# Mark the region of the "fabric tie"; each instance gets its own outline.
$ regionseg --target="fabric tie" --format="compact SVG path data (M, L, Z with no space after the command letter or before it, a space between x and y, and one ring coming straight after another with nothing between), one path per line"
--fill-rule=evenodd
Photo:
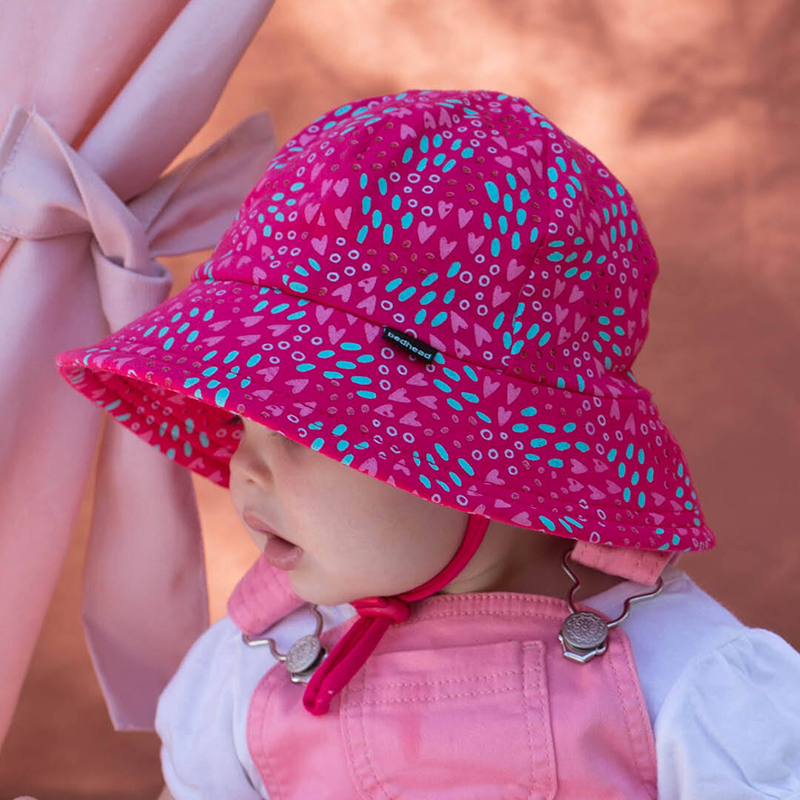
M326 714L334 696L344 688L373 651L390 625L404 622L410 615L409 602L422 599L435 594L454 579L468 563L480 545L491 519L478 514L470 514L463 539L458 550L451 560L438 574L421 586L392 597L370 597L357 600L351 603L360 615L313 674L307 685L303 699L304 707L314 715Z
M82 154L72 148L43 116L16 104L0 139L0 237L17 243L2 264L5 285L14 294L4 295L1 315L14 309L16 332L0 349L4 363L13 364L16 341L33 343L19 364L19 377L3 383L3 402L29 393L20 388L26 380L40 394L53 394L51 412L68 421L61 427L95 436L87 416L101 416L100 411L70 396L59 406L64 389L51 361L59 337L97 336L91 326L98 315L115 331L168 298L174 276L157 258L212 247L236 213L238 204L277 148L272 121L267 111L251 115L195 157L180 163L126 202ZM88 649L115 730L153 730L157 700L193 641L208 627L208 600L200 524L190 473L118 424L108 424L102 434L98 456L90 534L83 570L81 619ZM53 572L53 559L63 558L67 530L58 519L53 521L54 546L33 548L6 523L28 506L15 500L10 469L3 473L0 502L6 516L0 530L5 573L28 574L42 585L21 595L25 584L0 580L0 613L6 629L22 607L35 602L43 611L42 593L53 591L43 576ZM25 641L16 633L2 658L4 670L20 677ZM0 740L6 728L16 689L12 677L0 696ZM73 458L67 438L59 438L48 459ZM85 330L56 316L61 308L70 309L69 317L87 320ZM52 318L60 326L50 339L39 335L38 329ZM69 503L69 492L60 488L47 507ZM74 440L84 464L89 441ZM148 515L140 514L141 498L148 497ZM32 453L22 464L33 469L37 460ZM23 363L32 365L26 377Z

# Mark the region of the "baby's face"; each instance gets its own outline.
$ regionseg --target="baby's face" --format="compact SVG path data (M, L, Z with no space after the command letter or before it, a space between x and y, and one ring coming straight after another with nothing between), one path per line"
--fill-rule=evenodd
M305 551L288 573L293 590L303 599L324 605L334 605L376 595L393 595L415 588L437 574L451 559L461 542L469 516L464 512L430 502L349 467L249 419L243 419L244 433L230 463L230 490L232 501L240 518L247 507L285 538ZM248 527L248 532L262 550L266 537Z

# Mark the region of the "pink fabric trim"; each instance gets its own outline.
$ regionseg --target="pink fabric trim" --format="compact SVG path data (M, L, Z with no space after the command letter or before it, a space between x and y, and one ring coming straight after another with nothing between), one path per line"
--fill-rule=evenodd
M571 558L585 566L647 585L655 584L665 567L677 560L680 553L650 551L619 548L579 541L571 552Z
M476 552L485 535L490 519L481 515L470 514L462 543L451 561L433 578L417 588L390 598L375 597L358 600L352 603L358 612L359 617L313 674L306 688L303 699L304 707L314 715L326 714L334 696L340 692L364 663L391 624L405 621L411 612L406 601L415 601L433 595L457 577Z

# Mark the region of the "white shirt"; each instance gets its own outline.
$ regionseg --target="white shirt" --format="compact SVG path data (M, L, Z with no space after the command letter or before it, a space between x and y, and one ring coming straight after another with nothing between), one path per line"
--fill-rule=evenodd
M663 572L665 586L659 597L632 604L629 616L621 625L630 639L656 743L659 800L750 800L754 798L800 800L800 655L778 635L767 630L746 627L674 565ZM242 647L241 633L227 615L214 624L194 643L157 703L156 729L162 740L161 760L165 781L176 800L215 798L254 800L268 797L246 746L246 718L250 697L262 675L276 663L267 647ZM582 602L614 618L620 614L626 597L648 590L639 583L625 582ZM282 653L308 631L308 609L297 609L285 617L269 631ZM356 614L350 604L319 606L326 631Z

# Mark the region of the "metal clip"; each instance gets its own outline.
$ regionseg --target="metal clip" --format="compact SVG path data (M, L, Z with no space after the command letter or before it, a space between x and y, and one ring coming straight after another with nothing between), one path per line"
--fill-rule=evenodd
M275 640L270 637L257 638L242 634L243 641L249 646L268 645L273 656L285 665L293 683L306 684L327 653L319 638L323 625L323 619L315 603L309 607L317 618L315 633L304 636L295 642L287 653L281 653L277 650Z
M657 596L663 590L663 579L660 575L654 591L628 597L625 601L622 614L617 619L607 622L598 614L592 611L577 611L573 602L574 595L581 582L568 565L568 559L575 545L563 554L562 566L573 581L567 600L571 613L565 620L558 636L564 657L580 663L585 663L593 658L606 652L609 630L619 624L627 618L632 603Z

